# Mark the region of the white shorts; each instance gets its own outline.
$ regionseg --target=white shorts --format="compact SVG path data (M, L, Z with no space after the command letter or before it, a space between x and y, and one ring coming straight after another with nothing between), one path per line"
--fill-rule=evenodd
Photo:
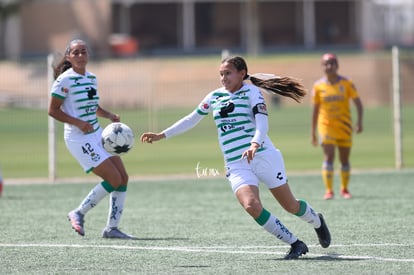
M103 130L101 127L96 132L88 134L73 134L69 137L65 137L65 144L69 151L79 163L82 167L86 173L92 172L93 168L98 166L112 155L106 151L103 147L101 140L101 134Z
M227 171L226 176L230 183L234 193L241 187L245 185L251 185L258 186L261 181L270 189L275 188L287 183L287 178L283 158L281 153L278 149L272 148L268 148L267 150L256 154L254 158L249 164L246 159L244 159L231 163L226 166Z

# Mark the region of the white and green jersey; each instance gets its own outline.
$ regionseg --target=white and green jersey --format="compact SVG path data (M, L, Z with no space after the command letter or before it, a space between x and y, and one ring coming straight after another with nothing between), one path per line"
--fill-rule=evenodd
M95 131L100 128L96 114L98 108L99 96L97 90L97 83L96 76L88 71L85 75L78 74L71 68L63 73L54 81L51 92L52 96L63 99L62 110L67 114L71 116L88 122L93 125ZM65 136L72 134L83 134L82 131L75 126L67 123L64 124L65 131Z
M265 101L258 87L251 84L244 83L241 89L233 93L229 92L223 88L218 89L209 93L192 113L177 122L163 132L167 138L180 134L194 127L200 120L211 112L217 129L219 143L224 157L225 163L230 163L241 159L243 152L249 148L252 141L261 145L257 152L258 153L273 145L267 135L268 128L267 111Z

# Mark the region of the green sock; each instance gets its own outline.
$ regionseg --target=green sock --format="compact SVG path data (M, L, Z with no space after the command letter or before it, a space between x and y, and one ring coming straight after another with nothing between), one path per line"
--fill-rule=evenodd
M263 208L263 209L259 217L254 220L260 225L263 226L268 220L271 215L267 210Z
M106 181L102 181L101 184L104 189L109 193L113 192L115 189L110 183Z

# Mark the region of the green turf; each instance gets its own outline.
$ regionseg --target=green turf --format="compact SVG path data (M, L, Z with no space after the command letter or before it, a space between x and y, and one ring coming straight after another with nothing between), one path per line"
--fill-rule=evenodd
M92 183L68 184L5 185L3 196L0 201L2 232L0 242L0 273L5 274L414 274L414 236L411 231L414 226L411 203L414 195L414 189L410 187L414 174L413 169L400 172L354 174L352 178L351 188L354 198L348 201L338 197L331 201L322 200L323 190L319 175L290 175L290 185L297 198L304 198L318 211L324 214L332 234L332 246L326 249L321 248L311 227L296 217L285 212L271 197L268 191L261 185L261 195L264 206L279 217L284 224L310 247L309 254L296 261L281 260L289 247L273 237L257 225L242 209L234 197L224 177L161 181L143 181L130 183L121 229L138 237L138 241L103 240L100 235L106 221L108 206L106 199L87 214L85 223L86 237L80 237L71 229L66 217L67 212L77 206L93 185ZM335 191L339 187L336 180Z
M136 135L136 144L129 154L123 157L130 175L177 174L193 174L197 164L206 169L216 169L223 172L223 161L219 149L214 125L211 117L205 118L202 122L189 132L166 141L162 141L152 145L139 143L139 137L142 132L149 130L162 130L192 110L191 109L163 110L152 114L145 110L119 110L124 122L132 127ZM0 109L0 139L0 164L4 178L19 178L48 177L47 115L45 110ZM322 161L322 153L320 148L310 146L310 106L294 107L270 108L270 114L269 118L270 128L269 134L276 146L281 149L285 159L287 169L292 171L311 170L318 170ZM355 136L351 162L354 169L380 169L391 168L395 166L392 117L390 108L383 107L365 109L365 128L363 133ZM57 123L57 177L80 177L84 175L79 165L68 152L63 141L63 127L61 123ZM414 106L404 106L403 121L403 154L405 167L414 168ZM102 121L103 125L107 125L108 121Z

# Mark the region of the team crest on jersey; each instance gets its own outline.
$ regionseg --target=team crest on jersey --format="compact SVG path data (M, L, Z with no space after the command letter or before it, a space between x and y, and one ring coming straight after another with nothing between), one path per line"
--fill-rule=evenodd
M344 86L342 85L339 86L339 91L343 93L345 90Z
M88 77L93 84L96 84L96 78L94 76L90 76Z

